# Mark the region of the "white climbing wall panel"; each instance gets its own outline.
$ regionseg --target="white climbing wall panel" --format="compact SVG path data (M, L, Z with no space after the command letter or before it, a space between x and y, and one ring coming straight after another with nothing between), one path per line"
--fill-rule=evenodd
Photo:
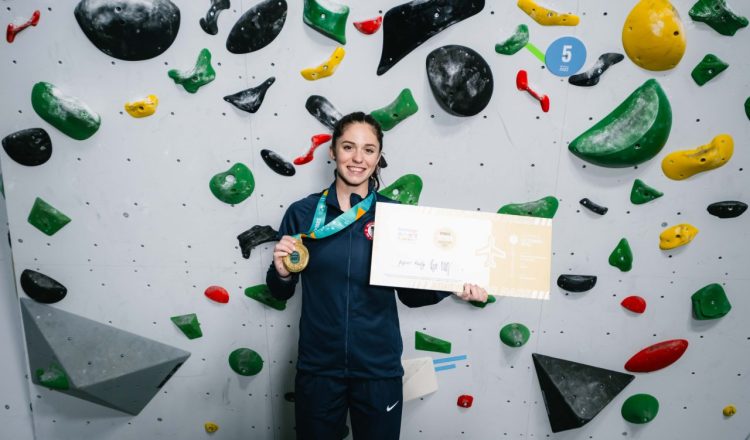
M365 37L348 24L345 59L332 77L309 83L298 72L326 60L337 44L302 23L302 1L290 0L287 20L279 37L263 50L245 55L230 54L224 46L228 32L243 12L258 2L236 0L220 15L218 36L207 35L198 24L210 1L173 0L183 17L176 41L164 54L148 61L128 62L108 57L89 42L74 20L75 1L7 0L1 3L2 24L23 21L37 8L43 13L39 25L0 45L3 74L0 137L25 128L42 127L52 136L53 157L40 167L22 167L0 152L16 281L23 269L35 269L60 281L70 292L56 307L190 351L191 357L138 416L134 417L31 384L23 370L25 362L19 339L2 339L2 352L18 354L4 373L0 412L11 438L29 438L31 426L4 421L28 416L26 402L33 404L33 428L37 439L209 438L202 425L211 420L221 427L211 438L293 439L293 404L283 398L293 388L301 295L294 296L283 313L244 297L243 288L263 283L272 245L261 245L243 260L235 236L256 224L277 227L289 203L329 185L333 172L323 149L292 178L276 175L261 160L259 151L268 147L290 161L308 150L310 136L328 130L308 114L303 104L311 94L326 96L341 112L380 109L408 86L421 109L385 135L384 150L390 166L382 172L386 185L408 172L420 175L424 182L420 205L493 212L506 203L530 201L553 194L561 203L554 220L552 280L563 274L591 274L600 277L593 291L569 295L554 285L547 302L507 298L480 310L449 297L437 306L400 310L405 358L446 355L413 350L415 329L452 341L456 368L438 372L439 391L404 405L403 439L616 439L743 439L750 431L750 330L744 317L750 312L749 215L723 220L707 214L706 205L723 200L750 201L750 123L742 107L750 92L750 28L726 38L687 16L694 0L674 0L687 32L687 50L679 66L667 72L647 72L627 59L606 71L597 87L581 88L549 73L528 50L507 57L494 52L494 44L510 36L520 22L528 24L532 43L543 50L562 35L581 39L589 52L584 71L604 52L624 53L619 32L635 1L545 0L544 6L580 15L578 27L543 27L532 21L511 1L488 0L482 12L432 37L380 77L375 74L382 45L382 32ZM678 363L658 372L640 375L588 425L575 430L552 435L530 355L535 352L619 371L630 356L654 342L684 337L691 345ZM587 164L568 153L566 144L599 120L650 77L658 80L672 103L673 123L670 138L659 156L635 168L609 169ZM494 73L494 94L487 108L472 118L456 118L443 111L432 96L424 68L428 52L446 44L468 45L484 57ZM37 81L47 81L85 102L102 116L101 129L87 141L74 141L42 120L31 108L30 91ZM678 182L665 178L659 164L668 152L704 145L721 132L734 136L735 155L725 167ZM208 189L209 178L240 161L255 175L256 189L250 198L234 207L218 201ZM723 285L734 308L718 321L695 321L691 316L690 294L714 281ZM166 76L169 69L190 70L201 48L210 49L217 79L190 95ZM50 238L25 221L36 197L42 198L72 218L72 222ZM660 401L659 416L648 425L636 426L623 420L619 408L628 396L644 391ZM257 113L247 115L222 100L223 96L258 85L272 75L276 78ZM227 366L228 353L239 347L253 348L265 359L263 370L253 378L240 377ZM685 222L701 229L693 243L673 251L658 250L658 235L665 227ZM731 65L724 73L700 88L691 80L690 71L709 52ZM372 18L399 4L392 0L342 1L351 7L349 22ZM499 328L510 322L522 322L534 332L528 344L514 350L499 343ZM635 255L633 270L624 274L606 262L620 238L627 238ZM152 93L159 97L157 114L141 120L129 117L122 104ZM527 69L531 87L551 97L551 110L544 114L535 100L514 88L517 70ZM645 205L632 205L628 197L635 177L664 192L664 197ZM205 336L189 341L169 320L170 316L197 313ZM618 303L628 295L642 295L649 303L641 317L625 311ZM227 305L211 303L202 294L209 285L222 285L232 294ZM595 215L577 203L583 196L610 208L606 216ZM19 319L11 288L5 291L2 316ZM472 409L458 408L456 398L463 393L475 396ZM739 15L750 16L750 8L744 0L729 1ZM721 409L735 403L739 414L724 419Z

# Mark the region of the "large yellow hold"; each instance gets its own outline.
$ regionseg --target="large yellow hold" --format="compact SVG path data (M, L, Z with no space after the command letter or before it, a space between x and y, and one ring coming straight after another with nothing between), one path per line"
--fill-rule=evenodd
M733 140L731 136L727 134L722 134L713 138L710 143L691 150L682 150L671 153L664 158L662 162L662 170L667 177L674 180L682 180L692 176L698 173L714 169L723 166L729 161L733 154Z
M150 94L145 99L132 102L127 102L124 107L127 112L133 117L138 118L146 117L154 114L158 105L158 99L156 95Z
M311 81L330 76L334 73L338 66L345 56L345 51L343 47L337 47L328 60L316 67L303 69L300 73L306 79Z
M669 250L686 244L693 240L699 231L698 229L691 225L686 223L673 226L666 229L660 234L660 241L659 248L663 250Z
M572 14L559 13L541 6L532 0L518 0L517 5L521 9L533 19L541 25L550 26L556 25L563 26L575 26L579 24L579 17Z
M678 12L668 0L640 0L638 4L632 9L625 22L622 32L622 41L626 54L637 65L647 70L656 71L668 70L677 66L685 53L686 43L685 31Z

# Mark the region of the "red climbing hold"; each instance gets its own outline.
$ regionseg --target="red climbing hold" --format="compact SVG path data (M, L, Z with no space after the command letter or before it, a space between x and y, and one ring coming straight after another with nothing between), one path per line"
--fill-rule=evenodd
M229 294L225 288L218 286L209 286L205 291L205 296L214 301L221 303L228 303L229 299Z
M332 136L328 134L320 134L312 136L311 141L311 146L308 152L303 156L298 157L293 160L294 165L302 165L308 163L313 160L313 154L316 148L321 145L331 140Z
M650 346L637 353L629 359L625 365L626 370L632 372L652 372L667 367L679 359L687 349L688 345L688 341L683 339L675 339L661 342Z
M457 401L457 405L461 407L468 408L472 406L473 401L473 397L470 395L460 395Z
M550 107L550 101L547 95L540 95L529 87L528 82L528 76L526 70L519 70L517 74L516 81L517 88L522 91L526 91L532 96L540 102L543 112L548 112Z
M621 305L625 308L635 313L639 314L644 312L646 308L646 303L645 299L639 296L629 296L622 300Z
M16 35L20 32L26 28L30 26L36 26L39 21L40 17L40 10L35 10L30 19L26 22L22 24L17 26L12 23L8 25L6 33L6 38L8 43L12 43L14 40Z
M381 25L383 20L383 16L378 16L377 18L353 23L354 25L361 33L369 35L377 32Z

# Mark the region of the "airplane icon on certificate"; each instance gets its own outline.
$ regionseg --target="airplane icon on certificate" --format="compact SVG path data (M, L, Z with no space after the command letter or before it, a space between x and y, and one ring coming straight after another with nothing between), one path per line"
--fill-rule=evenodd
M500 258L504 259L508 257L505 252L496 245L496 241L494 235L490 234L487 245L483 247L476 251L476 256L486 256L484 264L485 267L494 268L496 267L495 259Z

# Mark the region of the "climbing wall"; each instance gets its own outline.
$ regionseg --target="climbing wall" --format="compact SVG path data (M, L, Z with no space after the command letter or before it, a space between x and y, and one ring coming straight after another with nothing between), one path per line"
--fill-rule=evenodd
M20 159L40 163L29 167L0 152L16 282L21 297L20 275L27 268L49 276L68 288L65 298L49 306L191 353L136 416L35 384L21 371L8 371L29 388L36 439L294 438L293 382L301 295L295 295L281 311L245 296L245 289L263 284L273 243L258 244L246 260L236 236L256 225L277 227L289 203L329 185L333 173L323 144L308 164L296 165L293 177L274 171L260 155L267 148L289 163L307 153L313 136L330 132L304 105L313 94L325 97L340 113L381 110L408 88L419 109L385 134L386 186L409 173L422 178L419 205L493 212L506 205L553 197L560 208L545 211L553 220L552 281L563 275L596 275L596 285L583 293L552 286L549 301L500 297L481 309L452 298L419 310L399 307L405 358L432 356L440 390L404 404L403 439L504 438L678 439L743 438L749 434L750 332L743 318L750 308L747 247L749 214L727 219L708 214L706 206L719 201L749 201L750 121L744 106L750 94L747 27L728 37L689 16L693 0L673 0L683 26L674 38L651 45L674 50L654 58L677 66L655 71L648 55L623 45L622 29L637 1L547 0L543 6L579 17L577 26L541 26L512 1L475 1L431 11L420 26L384 25L372 35L361 34L351 23L380 16L400 4L393 1L350 2L345 44L318 31L303 21L303 1L289 1L284 21L282 1L265 3L254 38L242 38L245 22L228 42L233 26L259 1L230 1L63 2L29 0L2 2L2 22L22 25L38 9L39 19L0 47L4 75L0 137L38 126L49 134L51 147ZM652 344L677 339L689 342L684 355L672 365L651 373L633 372L634 379L584 427L553 434L532 356L532 352L620 372L633 355ZM575 140L652 78L667 98L653 91L634 100L647 106L615 119L626 142L637 163L568 150ZM720 167L682 180L667 177L660 164L670 153L707 145L721 133L733 138L734 154L718 149ZM106 40L93 25L97 3L127 25L138 3L157 4L164 19ZM704 321L693 317L691 294L714 282L724 288L732 309L726 316ZM671 131L649 160L639 160L656 141L639 143L638 131L654 120L652 103L659 99L671 105ZM584 73L605 53L623 53L622 61L609 65L595 86L572 85L552 57L583 63L573 70ZM659 401L658 415L645 425L625 421L620 411L628 397L645 392ZM49 236L27 220L38 197L71 220ZM464 62L459 72L479 72L478 98L470 98L474 80L459 77L450 91L444 80L434 92L426 66L435 57L434 73ZM465 14L396 61L379 63L385 40L391 51L428 32L428 24ZM230 353L239 348L253 349L263 360L261 372L245 377L229 367ZM668 251L659 248L661 232L685 222L699 231L691 242ZM730 66L700 87L690 73L709 52ZM81 119L60 123L51 87L86 104L75 109ZM415 330L452 342L451 354L414 350ZM527 344L512 348L499 341L500 328L519 322L531 331ZM607 263L610 255L624 237L633 253L632 270L624 271ZM203 336L189 340L169 318L196 313ZM516 33L520 24L528 25L528 43L511 55L494 48ZM629 201L635 178L664 193L643 205ZM23 416L26 397L14 392L0 412ZM236 181L229 195L209 182L231 169ZM619 302L633 294L647 300L643 314L627 311ZM543 56L566 35L581 41L587 56L576 46ZM96 354L70 345L59 349L91 359L91 368L113 368L120 364L94 365ZM441 63L431 52L446 45L462 45L450 61ZM229 303L214 302L203 294L210 285L227 289ZM222 98L258 86L241 100L251 114ZM578 203L584 197L609 209L602 216ZM3 316L22 316L15 301L7 300ZM738 15L750 16L747 3L735 0L730 4ZM28 426L10 425L14 438L28 438ZM251 170L254 187L244 180L238 162ZM457 406L459 395L473 396L471 408ZM213 66L187 79L196 62ZM213 2L217 29L204 21ZM20 340L3 340L3 350L23 344ZM723 407L736 406L737 416L723 416ZM218 432L205 433L205 422L218 424ZM328 69L300 72L327 61ZM316 13L336 15L335 5Z

